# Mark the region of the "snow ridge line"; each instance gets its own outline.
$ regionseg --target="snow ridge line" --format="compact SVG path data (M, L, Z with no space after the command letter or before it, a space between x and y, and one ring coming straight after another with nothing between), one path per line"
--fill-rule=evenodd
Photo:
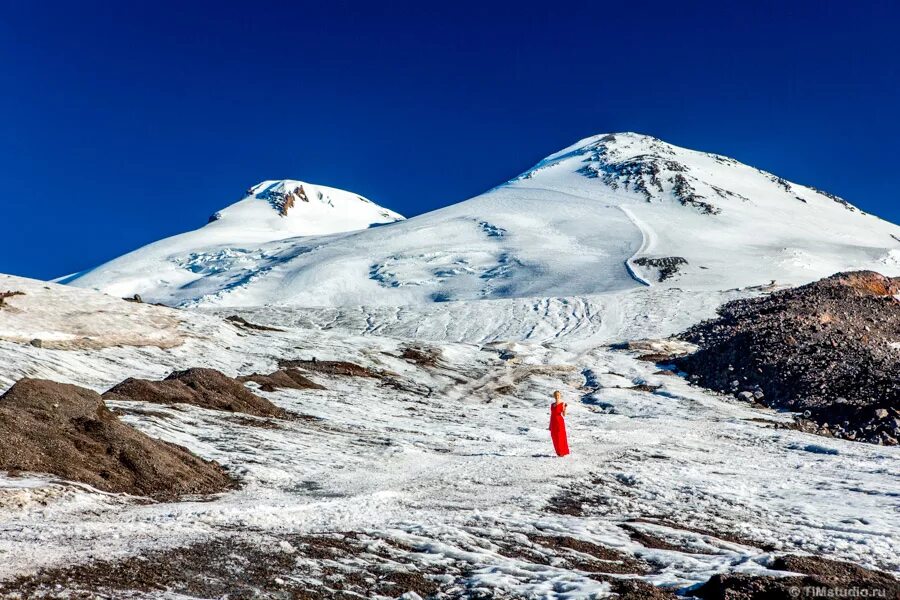
M626 207L620 205L619 208L641 233L642 237L642 244L634 254L629 258L625 260L625 266L630 276L638 282L648 287L653 287L652 283L641 275L634 263L635 258L646 253L653 244L653 232L642 222Z

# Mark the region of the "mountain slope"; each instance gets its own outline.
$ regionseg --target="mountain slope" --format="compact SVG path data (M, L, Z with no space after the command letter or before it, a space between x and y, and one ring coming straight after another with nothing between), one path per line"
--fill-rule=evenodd
M259 248L268 243L300 236L324 235L350 231L402 220L403 216L380 206L359 195L342 190L295 180L267 180L249 188L241 200L213 214L205 227L158 241L90 270L61 278L59 282L100 289L113 294L131 295L138 292L155 298L157 290L170 287L202 291L205 278L226 272L238 265L257 266L262 256Z
M682 149L641 134L626 133L592 136L548 157L526 173L476 198L385 227L327 236L311 235L266 242L218 237L200 252L166 240L71 279L70 283L123 295L140 293L147 299L175 304L247 306L270 304L305 306L362 305L400 305L452 300L579 296L655 285L701 290L721 290L770 282L803 283L840 270L867 268L890 274L900 273L900 228L860 211L840 198L796 184L722 156ZM156 264L144 260L151 253Z

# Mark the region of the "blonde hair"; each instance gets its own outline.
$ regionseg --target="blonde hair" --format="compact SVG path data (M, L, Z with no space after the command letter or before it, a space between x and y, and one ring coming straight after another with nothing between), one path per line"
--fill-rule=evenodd
M561 398L562 395L561 391L557 390L556 389L553 393L553 397L556 398Z

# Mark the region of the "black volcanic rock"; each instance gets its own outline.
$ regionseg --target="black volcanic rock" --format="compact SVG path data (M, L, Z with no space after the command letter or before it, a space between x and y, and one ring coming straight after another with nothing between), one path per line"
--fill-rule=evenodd
M641 257L634 260L634 263L638 265L658 269L658 281L662 282L672 277L677 274L682 266L688 264L688 261L682 257Z
M874 443L895 445L900 434L900 301L895 296L900 293L900 278L892 279L874 272L864 271L838 274L804 286L774 293L764 297L731 302L719 309L719 318L699 324L677 337L699 345L697 353L673 361L695 381L702 386L729 393L773 407L802 413L801 427L818 433Z

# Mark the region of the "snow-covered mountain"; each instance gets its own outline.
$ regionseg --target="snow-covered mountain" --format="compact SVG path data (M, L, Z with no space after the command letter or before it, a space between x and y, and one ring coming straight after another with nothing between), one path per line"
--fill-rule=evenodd
M199 229L158 241L91 270L61 278L59 282L99 288L112 293L144 293L156 297L156 291L168 288L202 289L202 281L209 276L214 278L239 266L248 270L261 267L262 247L269 243L301 236L318 236L351 231L402 220L403 216L376 204L361 195L338 189L295 180L267 180L250 187L241 200L211 215L207 224Z
M388 223L404 219L399 214L377 205L362 196L342 190L293 180L267 180L249 188L242 200L212 215L209 224L201 230L205 233L214 233L227 242L236 236L238 241L250 240L262 242L297 236L321 235L363 229L375 224Z
M353 194L296 181L264 181L197 230L165 239L68 279L72 287L0 274L0 394L0 434L0 597L59 596L221 597L223 593L269 597L599 598L702 597L697 586L735 576L765 594L792 573L847 572L854 586L894 598L900 565L900 499L896 493L900 448L814 435L786 414L706 389L648 359L692 349L686 342L663 338L713 316L723 302L766 290L858 267L900 274L900 228L862 212L842 200L719 156L686 150L635 133L591 137L547 158L520 176L471 200L407 220ZM119 487L91 487L111 474L104 466L114 455L143 491L160 475L182 482L177 470L143 460L109 433L114 423L217 464L237 485L213 496L182 495L177 501L151 502ZM569 405L567 422L572 455L554 457L547 427L548 401L557 389ZM847 316L824 310L814 324L839 352ZM22 438L51 457L67 451L84 468L68 472L70 460L23 463ZM225 402L249 394L282 416L264 417ZM195 308L180 310L120 299L138 293L145 299ZM803 362L831 377L833 362L818 355ZM76 384L77 405L58 392L60 384ZM80 412L91 398L106 404L102 412ZM785 560L796 553L810 567L795 570ZM847 590L850 583L827 579L828 590ZM129 379L141 395L119 394ZM876 413L883 434L893 423ZM838 567L822 558L856 563ZM871 278L855 284L871 291Z
M644 135L623 133L590 137L552 155L518 177L475 198L407 220L349 194L326 190L340 211L339 226L325 216L314 218L299 210L316 207L327 216L327 200L318 197L322 188L296 182L265 182L203 229L156 243L68 279L68 283L124 296L139 293L146 299L178 305L249 306L276 304L299 306L400 305L455 300L581 296L648 286L716 291L771 282L802 283L845 269L870 268L889 274L900 274L900 227L864 213L842 199L715 154L686 150ZM360 229L371 222L392 222L391 226ZM293 210L297 212L297 226L289 225Z

